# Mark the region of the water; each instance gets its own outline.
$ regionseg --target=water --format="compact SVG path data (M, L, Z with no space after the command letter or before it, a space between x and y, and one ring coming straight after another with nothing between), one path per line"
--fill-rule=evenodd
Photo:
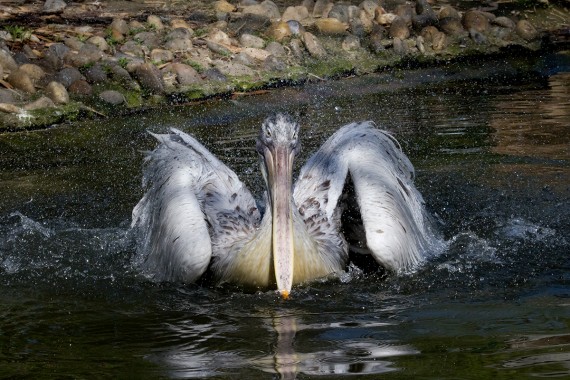
M391 73L270 91L266 94L169 108L111 120L82 121L43 131L0 135L0 378L214 378L218 379L343 378L501 379L570 376L570 73L567 56L558 55L513 66L501 61L461 69L454 67ZM129 232L130 212L142 194L139 182L143 152L155 145L145 131L162 132L172 125L194 134L240 174L255 191L261 190L253 141L261 120L273 109L295 113L303 126L303 160L337 127L352 120L372 119L395 134L417 169L417 183L450 248L411 274L386 277L352 268L338 280L320 281L294 290L294 298L284 302L273 291L245 294L233 289L149 282L133 266L134 246Z

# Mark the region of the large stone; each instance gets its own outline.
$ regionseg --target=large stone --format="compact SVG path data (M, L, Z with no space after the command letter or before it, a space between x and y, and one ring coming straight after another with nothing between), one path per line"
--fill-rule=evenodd
M518 35L527 41L531 41L537 39L539 35L538 31L536 29L529 21L525 20L520 20L516 25L515 30Z
M229 45L227 46L231 45L231 40L229 36L224 32L218 29L214 29L208 34L207 39L210 41L220 44Z
M216 12L226 13L230 13L236 11L236 7L232 4L225 0L221 0L219 1L215 1L214 4L214 8Z
M377 7L379 6L377 2L372 0L364 0L364 1L360 3L359 7L366 13L366 15L372 19L375 17Z
M335 18L323 18L315 20L315 24L318 30L321 34L328 35L340 35L345 34L348 28L348 24L344 23L339 20Z
M503 28L506 28L511 30L515 29L516 25L516 24L513 20L509 18L504 16L501 16L494 19L492 23L499 26Z
M440 20L444 19L449 18L457 20L461 20L461 16L457 10L451 6L449 5L445 5L439 10L438 15L438 17Z
M389 36L392 38L398 38L402 40L406 39L410 36L410 32L405 20L401 17L397 16L393 21L390 26L389 32Z
M193 36L194 32L188 23L183 19L173 19L170 21L170 25L173 30L180 28L182 28L186 29L192 33Z
M12 55L7 51L3 49L0 49L0 66L1 66L7 71L11 71L16 70L18 66Z
M109 46L105 38L98 36L93 36L87 40L87 43L89 43L96 46L101 51L105 52L109 50Z
M80 41L77 37L73 36L69 36L69 37L64 38L64 44L68 47L73 50L79 51L82 47L84 44L84 42Z
M159 94L164 93L164 85L161 74L158 68L152 64L148 63L143 63L137 67L135 71L135 75L142 87L152 93Z
M89 65L99 61L103 58L103 53L98 46L90 43L85 43L76 55L74 52L69 52L65 57L64 62L70 65L77 67L81 67Z
M235 35L240 35L246 33L253 34L268 28L271 24L269 17L265 15L247 14L242 14L240 15L236 15L236 17L231 18L227 26L229 32Z
M24 91L24 92L32 94L36 92L35 87L32 81L26 72L18 68L12 72L6 79L7 82L11 84L15 88Z
M152 29L159 31L163 30L164 28L164 26L161 19L158 16L154 15L149 15L147 18L147 23L151 28Z
M281 16L278 6L274 2L269 0L266 0L259 4L246 6L243 9L243 14L250 14L263 15L268 17L272 20L278 20Z
M12 90L1 88L0 89L0 103L15 103L20 100L20 96L18 92Z
M73 67L66 67L61 70L56 74L54 79L61 84L67 88L74 82L78 80L84 80L86 79L77 68Z
M235 62L229 62L218 60L214 62L215 67L223 74L227 76L232 76L236 77L243 76L253 76L255 73L255 71L245 65Z
M144 56L144 52L140 44L132 40L129 40L124 44L120 47L120 51L127 55L135 57L142 57Z
M241 45L244 47L256 48L261 49L265 46L265 42L262 38L249 34L245 33L241 35L239 40Z
M448 17L446 18L440 19L439 23L439 27L440 27L442 31L449 35L455 36L465 34L465 31L462 24L460 20L455 18Z
M67 5L65 1L63 0L46 0L43 7L43 12L46 13L61 13L65 9Z
M438 25L438 18L435 12L430 5L427 0L416 0L416 15L412 17L412 23L413 27L416 31L420 31L425 27L431 25Z
M328 14L327 17L329 18L333 18L339 20L340 22L348 24L349 20L350 20L349 15L349 9L347 5L343 4L335 4L331 9Z
M188 65L180 63L172 63L165 67L164 71L168 72L173 73L176 77L177 82L182 86L195 84L202 83L203 81L199 73L192 67Z
M93 83L102 83L106 81L108 79L106 70L104 69L103 68L101 64L95 64L85 70L84 74L88 82Z
M259 61L264 61L271 53L268 51L263 49L251 48L243 48L242 52L255 59Z
M395 8L394 13L395 14L405 21L406 25L411 25L412 21L412 19L415 13L414 10L410 4L400 4Z
M284 57L288 54L282 44L281 44L277 42L273 41L269 43L265 49L268 52L272 55L276 57Z
M90 96L92 93L92 88L90 84L85 80L77 80L70 85L68 89L69 93L80 96Z
M21 109L15 105L13 104L4 103L0 103L0 112L7 113L20 113L21 111Z
M191 50L193 46L192 40L189 38L175 38L168 40L165 44L165 48L174 52L187 52Z
M320 59L324 58L327 54L326 51L316 36L315 36L309 32L305 32L303 35L303 41L306 48L309 53L313 56Z
M484 33L488 31L490 26L488 18L481 12L475 10L471 10L466 12L463 16L462 22L465 29L469 31L473 30L480 33Z
M282 71L286 70L287 66L287 64L281 59L272 55L271 55L264 61L262 66L264 70L269 71Z
M39 109L51 108L55 107L55 102L54 104L53 100L46 96L41 96L40 98L23 106L23 110L24 109L29 111Z
M111 30L114 30L123 35L127 35L129 32L129 27L127 23L124 19L120 18L114 18L110 26Z
M161 43L161 41L158 35L154 32L148 32L144 31L138 33L133 37L135 41L141 42L139 43L151 49L152 49L160 47Z
M39 66L35 64L24 64L19 67L19 71L26 73L34 85L37 84L40 80L44 78L46 74L44 70Z
M328 14L330 10L334 4L329 0L317 0L315 3L313 10L313 17L328 17Z
M55 81L51 81L46 87L44 91L49 98L56 104L65 104L69 103L69 95L66 88L62 84Z
M432 42L432 47L434 51L440 51L444 50L447 45L447 39L445 33L439 31L433 35Z
M278 23L274 23L267 29L266 33L269 37L273 38L277 41L281 41L287 37L293 36L292 35L292 33L288 23L286 22L276 22Z
M170 50L158 49L153 49L150 54L151 61L154 62L158 62L163 63L170 62L174 59L174 55Z
M297 21L302 22L306 20L310 17L308 9L304 6L300 5L302 6L291 6L287 8L284 12L282 17L281 18L282 21L286 21L293 20Z

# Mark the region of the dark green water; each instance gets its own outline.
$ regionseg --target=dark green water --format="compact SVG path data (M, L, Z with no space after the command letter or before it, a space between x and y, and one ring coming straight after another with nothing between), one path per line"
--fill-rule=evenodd
M0 135L0 378L182 378L255 379L286 378L489 379L570 377L570 80L568 56L558 55L512 67L502 62L377 75L275 90L263 95L168 108L117 119L80 122L43 131ZM297 288L291 301L282 301L273 291L252 294L193 285L151 283L140 275L132 264L135 249L129 232L130 212L142 194L140 184L142 151L155 145L145 130L159 132L173 126L193 133L259 191L261 187L254 144L258 126L268 113L276 109L296 114L302 125L305 158L342 123L370 118L394 133L417 168L417 184L450 247L414 273L385 278L352 270L340 279Z

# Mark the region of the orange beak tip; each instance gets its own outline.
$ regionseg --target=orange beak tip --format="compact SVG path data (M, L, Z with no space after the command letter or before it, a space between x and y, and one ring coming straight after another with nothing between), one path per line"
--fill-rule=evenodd
M281 295L284 300L290 299L289 298L290 294L287 290L283 290L282 292L281 290Z

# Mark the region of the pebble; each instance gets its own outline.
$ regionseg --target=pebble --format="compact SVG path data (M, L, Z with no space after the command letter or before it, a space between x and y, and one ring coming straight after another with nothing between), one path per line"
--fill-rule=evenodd
M0 103L0 112L9 113L20 113L21 111L21 109L15 105L14 104L4 103Z
M90 84L85 80L76 80L69 86L68 91L71 95L72 94L80 96L88 96L92 95L92 88Z
M265 59L263 63L262 68L269 71L283 71L287 69L287 64L277 57L273 56L275 55L270 55L269 57Z
M341 21L336 18L323 18L315 20L315 25L320 33L326 35L341 35L345 34L348 28L347 24Z
M36 83L37 85L40 80L44 78L46 74L44 70L39 66L35 64L27 63L29 64L24 64L20 66L18 70L27 74L30 79L35 86Z
M204 82L203 81L199 73L192 67L188 65L181 63L173 63L169 65L163 70L175 74L177 82L181 85L189 85L196 84Z
M448 18L457 20L461 20L461 16L457 10L451 6L449 5L445 5L439 10L438 15L438 17L440 20Z
M309 12L306 6L300 5L302 6L291 6L286 8L281 18L282 21L286 21L293 20L300 22L302 22L310 18Z
M285 49L282 44L281 44L277 42L273 41L269 43L265 49L267 52L276 57L285 57L287 54Z
M144 52L141 46L136 42L132 40L130 40L121 46L119 50L124 53L131 56L136 57L142 57L144 56Z
M440 51L444 50L447 44L447 38L445 33L437 31L433 36L432 41L432 47L434 51Z
M153 63L163 63L170 62L174 59L174 55L170 50L160 49L153 49L150 54L150 58Z
M109 50L109 46L105 38L98 36L93 36L87 40L87 43L91 44L97 47L100 51L104 51L105 52Z
M122 35L126 35L128 34L130 29L129 26L125 20L121 18L114 18L110 26L111 30L116 32Z
M0 103L14 103L18 101L21 95L17 92L12 90L1 88L0 89Z
M218 1L214 2L214 8L216 12L229 13L236 11L236 7L232 4L227 1L223 0Z
M379 6L377 2L372 0L363 0L365 1L361 2L359 6L362 11L364 11L367 16L371 19L375 18L375 13L378 6Z
M95 64L85 70L84 74L88 82L93 83L101 83L106 82L108 78L107 73L100 64Z
M271 24L271 25L266 32L266 33L269 37L273 38L277 41L281 41L287 37L288 37L292 35L289 24L286 22L278 22Z
M63 0L46 0L43 7L43 12L46 13L61 13L65 9L67 5L65 1Z
M440 27L442 31L449 35L460 35L465 34L465 31L462 24L460 20L451 17L447 17L439 20L439 27Z
M164 29L164 26L161 19L158 16L154 15L149 15L147 18L147 24L151 27L149 28L153 29L157 31L160 31Z
M274 2L269 0L262 1L262 3L253 5L246 6L242 9L244 14L253 14L266 16L272 20L276 20L282 18L278 6Z
M327 18L333 18L343 23L348 24L349 20L350 20L349 15L349 9L347 5L343 4L334 4L332 8L330 10L327 16Z
M492 23L501 27L511 29L515 29L516 25L516 24L513 20L509 18L504 16L500 16L500 17L495 18Z
M272 53L268 51L263 49L251 48L246 48L242 49L242 52L255 59L260 61L264 61L268 56L272 54Z
M183 37L181 38L174 38L170 39L166 42L164 47L169 50L176 52L187 52L191 50L193 46L192 40L188 36L188 38Z
M55 81L51 81L44 89L46 95L56 104L67 104L70 100L68 92L66 88L62 84Z
M353 35L349 35L343 39L342 46L343 50L348 51L352 51L357 50L361 47L359 38Z
M246 65L241 64L237 62L229 62L221 60L214 61L214 65L220 72L226 76L236 77L245 76L253 76L256 72Z
M402 40L406 39L410 36L410 32L407 25L405 20L399 16L396 16L392 22L390 26L389 32L389 36L392 38L398 38Z

